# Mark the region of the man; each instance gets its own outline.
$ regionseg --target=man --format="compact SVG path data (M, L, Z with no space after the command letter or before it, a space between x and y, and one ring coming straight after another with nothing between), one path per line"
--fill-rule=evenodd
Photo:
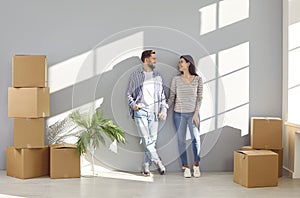
M161 75L155 70L156 58L155 51L151 50L146 50L142 53L141 58L143 65L131 74L128 88L127 93L130 110L130 114L134 120L137 127L138 133L141 138L144 148L144 158L143 169L142 173L146 176L150 176L150 166L152 162L157 166L158 170L161 175L165 173L165 168L161 161L156 149L156 144L158 128L158 124L159 120L165 120L167 115L167 108L166 99L163 87L163 83Z

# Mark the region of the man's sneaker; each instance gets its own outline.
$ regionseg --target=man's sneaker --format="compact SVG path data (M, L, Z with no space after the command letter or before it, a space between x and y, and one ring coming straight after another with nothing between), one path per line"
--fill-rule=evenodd
M151 175L150 171L150 167L149 164L145 164L144 163L143 168L142 174L145 176L150 176Z
M201 176L201 172L200 171L199 166L193 166L193 172L194 170L193 175L195 177L200 177Z
M184 167L183 167L184 173L184 177L187 178L191 178L191 173L190 168Z
M165 168L161 161L158 161L156 164L157 167L160 174L163 175L165 172Z

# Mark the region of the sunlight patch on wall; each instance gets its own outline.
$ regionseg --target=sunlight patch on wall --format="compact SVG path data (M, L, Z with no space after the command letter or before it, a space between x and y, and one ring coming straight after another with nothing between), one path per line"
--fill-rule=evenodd
M91 52L90 51L73 57L69 59L54 65L53 65L48 69L49 85L51 93L53 93L73 85L76 81L77 76L80 69L82 65Z
M202 135L206 133L211 132L215 130L215 115L214 117L203 121L201 121L200 128L200 134Z
M221 28L237 22L247 18L249 18L249 0L224 0L219 2L220 3L219 8L219 28Z
M289 75L288 82L288 88L294 87L295 86L300 85L300 48L294 50L289 52L289 62L288 77Z
M200 111L201 120L208 119L206 118L213 117L215 114L215 102L214 102L216 99L215 93L216 87L216 82L214 81L210 81L212 82L206 83L203 86L203 98L201 106Z
M70 115L73 111L78 110L81 112L88 112L93 106L96 110L96 108L100 107L103 102L104 98L98 98L100 99L96 99L96 100L89 103L88 103L76 108L77 109L72 109L63 113L59 114L58 115L49 117L46 122L48 126L53 124L58 121L62 120Z
M137 33L129 36L110 43L103 46L99 46L94 49L82 54L71 58L55 65L49 67L49 87L51 87L51 93L54 93L65 88L73 85L96 76L104 72L106 72L112 69L114 65L130 57L135 56L139 56L141 53L144 41L144 35L142 31ZM129 48L132 51L128 51Z
M218 128L220 128L225 126L229 126L241 130L241 135L243 136L248 134L249 128L249 104L245 104L235 109L225 112L225 116L223 118L222 115L220 115L218 117Z
M232 73L221 78L223 87L224 87L224 96L222 95L223 93L219 91L218 105L218 113L223 113L223 111L227 111L232 109L249 102L249 68L245 68L245 69ZM219 81L219 86L221 86L220 82ZM249 118L244 118L247 119Z
M245 19L249 18L249 0L223 0L218 2L217 2L199 9L200 19L200 35L203 35L216 30L230 25Z
M241 44L225 50L219 52L219 57L218 55L219 61L218 60L219 65L219 75L221 76L239 69L249 65L249 42L244 42L246 43Z
M217 4L215 3L208 6L204 7L200 9L199 8L200 16L200 35L203 35L216 30L217 26Z
M224 87L224 97L219 89L218 106L218 114L224 114L218 117L218 129L227 125L242 130L242 135L248 134L249 128L248 129L249 119L249 105L244 105L249 103L249 67L243 69L225 76L220 79L223 81L219 81L219 87L221 86L220 82L222 82L222 86Z
M292 123L299 124L300 124L299 108L300 94L300 86L297 87L292 89L291 88L288 92L288 121Z
M288 34L289 40L288 44L289 48L289 50L296 49L294 48L300 47L300 22L294 24L289 26Z
M201 76L202 76L204 82L212 80L216 78L216 54L212 54L208 56L206 56L204 57L199 60L197 70L201 72Z
M108 45L97 47L95 50L95 58L97 66L97 74L101 74L101 73L109 71L113 69L114 65L124 60L134 56L140 56L143 50L142 48L144 45L144 34L143 32L139 32L129 36L116 41L112 42Z

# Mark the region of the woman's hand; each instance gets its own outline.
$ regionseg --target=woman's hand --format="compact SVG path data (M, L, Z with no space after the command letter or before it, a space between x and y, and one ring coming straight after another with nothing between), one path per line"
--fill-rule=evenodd
M200 127L200 121L198 115L198 113L196 113L193 115L192 122L195 123L198 128Z
M168 113L162 112L158 114L158 118L163 121L164 120L166 120L167 114Z

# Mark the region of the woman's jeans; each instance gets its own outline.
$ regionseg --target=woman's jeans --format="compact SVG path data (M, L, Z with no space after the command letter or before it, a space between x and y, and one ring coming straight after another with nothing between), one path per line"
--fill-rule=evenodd
M158 131L158 121L154 112L150 113L141 109L139 110L134 111L134 118L137 129L138 132L140 137L141 137L144 148L144 164L149 165L151 165L151 162L158 163L156 162L160 161L156 148L157 135Z
M182 164L183 165L184 165L188 164L186 148L186 136L187 126L189 129L192 141L192 146L194 158L194 162L199 162L200 160L200 149L201 145L200 138L200 130L192 120L194 113L195 112L188 113L184 113L174 112L174 121L178 139L178 146L180 157Z

